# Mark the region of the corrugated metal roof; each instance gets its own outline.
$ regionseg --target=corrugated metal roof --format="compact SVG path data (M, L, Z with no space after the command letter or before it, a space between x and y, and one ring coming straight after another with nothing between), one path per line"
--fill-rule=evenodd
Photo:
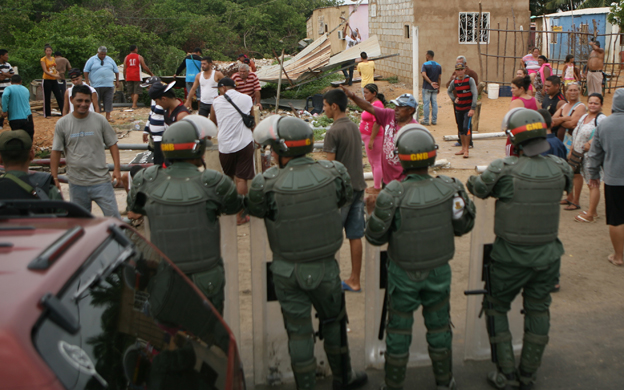
M328 66L332 66L347 61L360 58L360 53L366 52L368 57L372 58L381 56L381 50L379 44L378 39L376 35L375 35L355 46L341 52L333 56L329 61Z

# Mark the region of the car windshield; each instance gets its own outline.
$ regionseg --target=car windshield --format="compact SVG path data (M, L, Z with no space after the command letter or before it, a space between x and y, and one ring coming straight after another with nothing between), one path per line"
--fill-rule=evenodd
M69 316L73 316L81 328L74 333L51 315L49 310L42 315L33 332L33 341L41 356L67 389L160 389L169 388L192 389L244 389L241 372L237 349L229 331L216 312L188 281L150 244L131 229L124 229L125 242L111 234L88 258L80 269L56 296ZM128 247L132 247L132 255L128 256Z

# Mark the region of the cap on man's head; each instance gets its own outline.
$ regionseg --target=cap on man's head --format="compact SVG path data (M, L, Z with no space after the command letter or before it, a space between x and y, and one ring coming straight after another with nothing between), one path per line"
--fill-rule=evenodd
M230 78L228 77L224 77L218 82L217 87L217 88L224 87L230 87L234 88L236 87L236 83Z
M242 58L247 58L247 55L242 53L240 54L239 54L238 58L244 57Z
M157 83L161 83L161 81L160 77L156 76L152 76L143 83L139 85L143 88L144 88L148 87Z
M32 140L26 131L22 130L11 130L0 133L0 152L5 151L23 151L30 150L32 146Z
M417 107L417 102L413 95L409 94L406 93L401 95L397 98L391 101L391 103L395 104L397 106L407 106L415 108Z
M80 69L76 68L73 68L69 70L68 74L71 80L72 79L82 75L82 71Z
M103 46L101 46L98 48L98 52L105 53L107 53L107 47Z
M151 99L157 99L163 96L163 95L174 87L176 83L175 81L166 85L162 83L160 81L155 83L154 83L150 89L149 89L148 93Z
M456 64L455 66L455 70L465 70L465 66L462 64Z

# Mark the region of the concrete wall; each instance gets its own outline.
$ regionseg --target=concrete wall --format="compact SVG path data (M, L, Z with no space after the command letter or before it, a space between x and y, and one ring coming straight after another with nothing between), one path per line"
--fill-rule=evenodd
M427 2L420 0L414 0L414 8L418 11L415 18L415 24L419 26L420 34L420 61L419 68L425 60L426 50L435 50L435 60L443 66L443 81L448 80L455 64L455 60L458 55L463 55L467 58L469 67L476 71L479 75L479 81L485 81L486 65L486 59L482 57L483 63L483 72L480 70L478 44L459 43L459 12L479 12L479 0L448 0L436 2ZM506 1L492 0L482 0L482 11L490 13L490 28L497 29L500 22L500 29L504 29L508 20L510 30L515 26L512 14L512 6L517 31L521 25L526 32L530 29L530 19L529 0L510 0ZM491 32L489 43L489 54L496 54L499 44L500 56L504 54L505 36L502 32L498 43L498 32ZM496 77L496 58L490 58L487 63L488 79L492 80L503 81L503 60L499 60L498 75ZM504 81L510 82L514 75L516 64L510 59L505 61L505 72ZM516 56L520 54L524 48L526 52L526 44L520 34L516 34L515 47ZM510 33L507 37L507 55L511 57L514 53L514 34ZM488 44L481 44L481 52L485 54L488 49ZM528 38L528 32L523 38Z
M400 56L377 62L377 72L385 76L398 76L401 81L412 85L412 40L405 37L405 26L417 26L419 30L419 69L425 61L426 50L435 51L435 59L443 68L443 81L448 80L454 68L455 58L459 55L466 56L470 67L479 73L480 81L484 81L486 62L483 58L483 74L480 74L478 50L477 44L459 43L459 12L479 12L479 0L446 0L442 1L420 0L369 0L369 35L378 35L383 56L399 52ZM514 11L517 30L522 25L525 31L530 28L530 19L529 0L482 0L482 11L490 13L490 28L497 28L498 22L504 30L508 18L509 29L513 29L512 6ZM496 54L498 33L491 33L489 44L489 54ZM511 59L506 61L505 80L511 81L515 65ZM496 78L496 59L491 58L488 65L488 75L490 79ZM507 55L513 55L514 47L514 34L508 34ZM517 55L522 49L522 40L518 33L516 47ZM501 33L500 54L503 55L504 35ZM502 79L502 59L498 68L498 79ZM484 54L488 45L481 43L481 49ZM420 78L419 85L423 84Z
M335 28L343 21L340 17L348 18L350 14L354 9L355 5L344 5L342 6L321 8L314 10L313 14L307 21L307 37L315 40L319 38L322 34L331 32ZM354 29L357 27L363 40L368 39L369 35L368 16L368 5L364 4L359 6L349 19L349 24ZM329 37L331 45L331 54L333 55L343 51L346 47L346 41L338 38L338 32L343 30L343 25L335 31Z
M399 56L384 60L376 61L376 73L385 77L394 76L398 76L400 80L411 86L412 80L412 47L411 30L414 20L414 5L413 0L369 0L369 35L377 35L380 43L382 55L387 55L399 53ZM410 32L410 38L406 38L405 33L405 26L409 26Z

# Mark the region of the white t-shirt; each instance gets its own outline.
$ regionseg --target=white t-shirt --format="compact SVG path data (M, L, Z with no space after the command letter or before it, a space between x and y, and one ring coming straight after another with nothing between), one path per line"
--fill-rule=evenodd
M212 70L210 77L208 79L204 78L204 72L199 73L199 79L201 95L200 99L201 103L208 104L213 104L214 99L218 96L218 89L216 88L217 84L215 80L215 75L216 71Z
M224 153L234 153L241 150L253 141L253 135L251 129L245 126L241 116L235 108L222 95L214 99L213 105L218 125L218 144L219 152ZM253 105L251 97L240 93L233 89L229 89L226 93L237 107L245 114L249 114Z
M74 111L74 107L71 101L72 92L73 84L72 86L67 88L68 95L68 99L70 111L68 112L72 113ZM82 84L85 85L89 87L91 91L91 93L96 93L97 95L97 91L94 88L89 85L85 83ZM93 102L92 103L90 107L88 111L95 112L94 108L94 104L97 104L97 101Z
M345 39L347 43L347 48L350 48L360 43L361 42L360 39L356 38L357 39L352 39L348 34L345 38Z

